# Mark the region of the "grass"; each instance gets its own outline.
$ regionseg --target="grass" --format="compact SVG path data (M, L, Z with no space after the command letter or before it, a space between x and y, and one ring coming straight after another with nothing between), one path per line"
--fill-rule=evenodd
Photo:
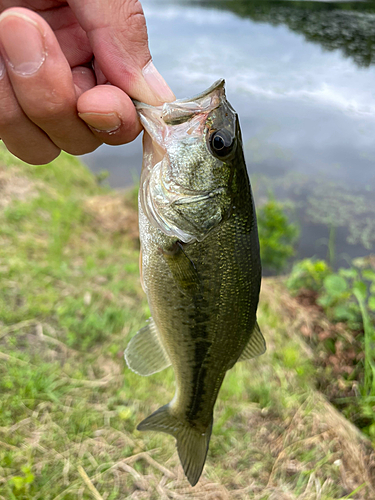
M259 359L238 364L226 376L215 411L215 421L208 459L202 478L195 488L189 487L180 467L173 439L165 435L138 432L135 425L173 397L174 377L171 369L148 378L139 377L126 368L122 355L129 339L149 317L148 305L139 282L134 193L116 194L101 188L91 174L74 158L64 155L50 165L39 167L27 166L0 149L0 500L144 499L197 498L217 499L296 500L368 499L375 496L373 450L367 440L314 389L314 371L310 353L280 305L280 288L270 280L264 280L258 321L268 342L268 352Z
M364 396L371 396L375 402L375 374L374 351L373 343L375 339L375 334L373 325L370 318L368 310L365 303L366 297L366 291L365 293L365 298L358 288L353 290L353 292L358 302L362 316L364 333L365 360L364 361L364 377L363 388Z

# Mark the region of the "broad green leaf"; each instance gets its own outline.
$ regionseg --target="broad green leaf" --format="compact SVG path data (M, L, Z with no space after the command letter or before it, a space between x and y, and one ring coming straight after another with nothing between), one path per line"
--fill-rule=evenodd
M353 318L353 314L347 306L343 304L341 304L334 307L333 312L334 320L337 321L343 321L352 320Z
M333 300L332 296L328 295L329 294L325 294L318 297L317 302L320 305L324 308L326 308L332 305Z
M327 276L324 280L324 286L328 294L330 294L333 296L337 297L347 290L348 286L346 280L341 276L335 274Z
M344 269L346 268L341 268L339 271L339 275L345 278L353 279L357 278L358 274L358 271L354 268Z

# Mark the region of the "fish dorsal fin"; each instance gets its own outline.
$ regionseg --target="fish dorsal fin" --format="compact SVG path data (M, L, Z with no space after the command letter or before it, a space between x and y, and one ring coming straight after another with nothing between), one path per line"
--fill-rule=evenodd
M256 321L255 326L249 341L248 342L238 360L238 361L242 361L254 358L263 354L266 350L266 343L264 338L260 330L258 323Z
M130 341L126 349L124 354L126 362L129 368L136 373L143 376L148 376L163 370L168 367L171 363L167 354L161 342L157 328L152 318L150 318L148 324L140 330L137 333Z

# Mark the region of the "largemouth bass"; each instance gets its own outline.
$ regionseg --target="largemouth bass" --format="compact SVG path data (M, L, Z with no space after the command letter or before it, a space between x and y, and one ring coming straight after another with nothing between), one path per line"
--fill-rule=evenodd
M212 429L214 404L226 373L236 362L257 356L265 352L265 342L256 321L261 275L261 267L255 209L244 159L238 116L226 99L223 79L196 97L155 107L135 102L144 130L144 154L139 196L139 221L141 248L141 282L147 295L152 316L148 324L133 337L124 353L128 366L139 375L150 375L172 365L176 380L176 392L172 401L159 409L139 424L138 429L144 431L158 431L170 434L176 438L179 457L186 476L193 487L197 483L204 467Z

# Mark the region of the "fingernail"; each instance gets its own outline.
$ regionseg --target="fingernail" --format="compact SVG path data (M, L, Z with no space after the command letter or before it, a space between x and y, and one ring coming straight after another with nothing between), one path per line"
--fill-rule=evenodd
M38 71L45 59L46 55L42 34L37 25L32 19L23 14L11 12L12 13L4 13L0 18L0 39L5 55L6 60L15 73L26 76L31 75Z
M116 131L120 127L122 123L120 117L115 113L110 113L106 114L102 113L79 113L79 117L88 125L96 131L110 133Z
M176 100L175 96L163 78L157 70L151 59L142 70L143 76L146 82L153 93L163 102L170 102Z
M0 80L5 74L5 64L3 59L0 53Z

